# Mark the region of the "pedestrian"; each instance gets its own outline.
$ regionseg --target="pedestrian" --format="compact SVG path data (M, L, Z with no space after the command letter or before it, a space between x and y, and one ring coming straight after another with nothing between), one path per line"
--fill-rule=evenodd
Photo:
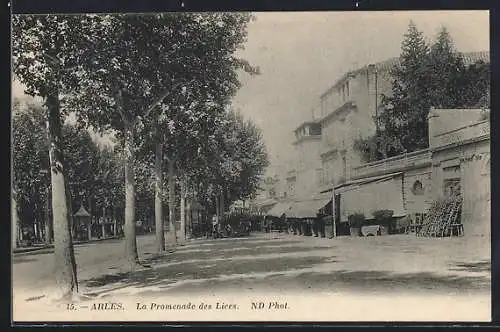
M218 229L218 219L217 215L214 215L212 219L212 234L213 238L215 238L217 237Z

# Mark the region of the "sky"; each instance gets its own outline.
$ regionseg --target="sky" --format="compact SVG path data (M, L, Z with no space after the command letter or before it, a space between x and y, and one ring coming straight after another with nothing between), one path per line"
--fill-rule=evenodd
M261 75L257 76L241 75L242 88L238 92L233 101L233 106L258 125L261 129L271 162L269 174L283 171L283 167L293 159L293 131L302 121L312 120L312 109L319 107L319 96L347 71L370 63L374 63L399 56L403 35L407 29L411 19L430 41L444 24L454 40L456 49L461 52L489 51L489 15L487 11L451 11L399 12L293 12L255 13L256 19L248 25L248 40L243 50L238 53L253 65L260 67ZM22 86L14 81L13 90L14 96L22 96Z
M281 171L293 158L293 131L302 121L312 120L312 109L319 106L319 96L347 71L373 63L399 56L402 41L410 20L414 21L418 28L431 41L442 26L446 26L451 35L459 52L489 51L489 15L487 11L440 11L414 12L314 12L256 13L256 20L248 25L248 41L240 55L261 69L261 76L240 75L243 84L232 104L261 128L271 161L270 174Z

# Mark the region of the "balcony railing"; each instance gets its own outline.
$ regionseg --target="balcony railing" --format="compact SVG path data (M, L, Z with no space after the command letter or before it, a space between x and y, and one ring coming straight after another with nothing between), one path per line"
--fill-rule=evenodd
M422 165L430 163L431 157L430 151L427 149L400 155L382 160L363 164L352 169L352 178L354 179L384 173L389 173L393 171L397 171L408 167Z
M466 141L488 135L490 134L490 124L488 120L483 121L464 126L447 132L437 134L432 137L430 143L432 148L436 148L448 145L453 143L458 144L462 143Z

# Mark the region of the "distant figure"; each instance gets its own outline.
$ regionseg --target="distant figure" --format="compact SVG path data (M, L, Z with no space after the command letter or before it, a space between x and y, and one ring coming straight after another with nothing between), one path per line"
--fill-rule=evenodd
M217 237L218 229L218 220L217 215L214 215L212 219L212 234L215 239Z
M232 234L232 228L230 224L227 224L225 228L227 236L230 237Z

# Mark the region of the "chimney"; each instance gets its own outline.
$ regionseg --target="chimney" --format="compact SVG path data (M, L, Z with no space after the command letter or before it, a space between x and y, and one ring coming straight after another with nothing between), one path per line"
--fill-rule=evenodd
M439 116L434 107L431 107L431 108L427 117L428 121L428 139L429 147L431 150L434 146L434 142L435 144L434 138L436 131L437 127L436 127Z

